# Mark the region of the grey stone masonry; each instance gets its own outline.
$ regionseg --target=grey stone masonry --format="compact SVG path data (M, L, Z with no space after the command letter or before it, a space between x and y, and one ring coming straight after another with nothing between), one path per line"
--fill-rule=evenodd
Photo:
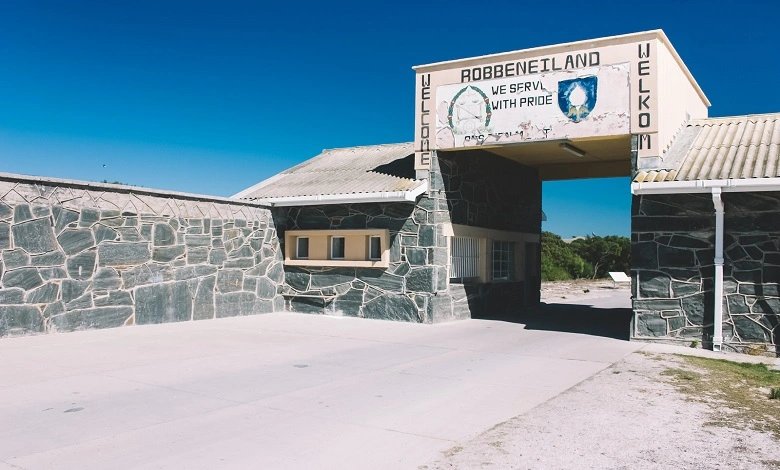
M491 229L536 234L541 234L541 182L536 170L481 150L472 150L451 155L442 154L433 162L430 197L437 201L437 206L448 209L436 212L438 227L448 223L474 226ZM518 313L524 304L537 304L541 278L537 278L513 282L474 284L450 284L447 292L439 294L433 314L438 318L453 319L495 316ZM437 261L447 264L445 249L445 259Z
M634 338L710 342L712 336L714 308L714 212L711 194L677 194L634 197L632 223L632 274L634 278ZM739 351L761 349L775 353L780 342L780 222L780 193L762 192L758 193L723 193L725 208L723 325L724 347Z
M193 320L279 311L285 307L279 291L284 278L278 239L268 209L248 203L201 196L182 195L110 185L58 182L3 176L0 180L0 336Z
M540 193L541 185L534 170L482 152L484 154L455 159L435 158L429 176L429 191L414 203L371 203L275 208L271 211L282 240L285 230L330 229L388 229L390 236L390 264L388 268L322 268L286 267L283 292L288 310L299 312L340 315L428 323L470 318L476 309L491 309L502 303L490 301L498 297L518 299L523 291L522 283L505 284L501 289L470 289L468 294L451 294L448 283L448 246L444 231L445 225L451 223L478 225L488 228L539 233L541 224ZM481 162L473 163L474 157L484 157Z

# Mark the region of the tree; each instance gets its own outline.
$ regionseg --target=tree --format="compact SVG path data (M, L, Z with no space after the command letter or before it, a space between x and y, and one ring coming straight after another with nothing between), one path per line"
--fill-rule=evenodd
M590 273L591 267L583 258L573 251L571 246L563 241L560 236L550 232L543 232L541 238L542 257L541 262L541 266L542 280L546 281L561 280L584 277Z
M630 238L619 236L607 236L603 237L592 235L582 239L574 240L571 244L572 250L592 266L591 277L596 278L605 277L609 271L620 271L627 272L630 268Z

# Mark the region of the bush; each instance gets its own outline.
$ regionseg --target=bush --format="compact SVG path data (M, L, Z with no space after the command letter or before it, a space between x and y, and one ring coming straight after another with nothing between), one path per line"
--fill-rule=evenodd
M591 271L589 264L573 251L570 245L565 243L559 236L550 232L543 232L541 237L542 251L541 268L542 276L542 280L546 281L557 280L564 280L583 277Z
M606 277L608 272L613 271L629 272L630 266L630 238L620 236L590 236L586 238L575 240L569 244L565 243L560 236L550 232L543 232L541 237L542 251L541 267L542 281L564 280L582 278L597 278Z

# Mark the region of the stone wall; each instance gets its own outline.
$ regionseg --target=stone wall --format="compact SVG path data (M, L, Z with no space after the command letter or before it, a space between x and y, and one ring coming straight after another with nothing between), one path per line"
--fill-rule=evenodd
M534 171L490 154L474 155L434 159L429 181L429 192L414 203L371 203L344 205L328 205L272 209L273 218L283 240L285 230L328 229L358 229L373 228L388 229L390 236L390 268L332 268L286 267L283 291L287 308L291 311L430 323L469 318L479 310L515 303L494 301L498 298L522 299L523 283L505 283L499 288L453 286L452 291L448 287L448 254L444 226L449 223L476 225L488 228L539 233L541 224L540 183Z
M516 232L541 234L541 182L536 170L480 150L472 150L449 154L440 154L438 161L440 171L433 172L432 197L443 198L449 210L439 213L438 224L449 223ZM447 295L438 300L441 304L449 300L453 318L502 316L517 312L525 304L538 303L541 278L537 278L514 282L475 284L450 284ZM526 259L541 259L537 256Z
M447 273L433 265L434 253L441 249L437 240L437 231L433 221L434 201L424 196L415 203L373 203L342 205L328 205L273 209L274 220L283 241L285 230L312 229L352 229L375 228L388 229L390 238L390 268L310 268L286 266L283 291L288 309L295 312L316 313L430 323L432 319L430 314L431 298L437 287L441 273Z
M711 342L713 322L714 234L714 211L710 194L687 194L682 195L658 195L635 197L633 203L632 232L632 271L635 289L633 303L635 314L633 338ZM780 193L723 193L725 209L723 325L724 347L736 350L761 349L776 351L779 339L780 287Z
M0 335L35 333L202 319L269 312L283 309L283 299L276 291L283 280L283 267L274 228L267 209L220 199L141 190L129 187L10 177L2 177L0 183Z

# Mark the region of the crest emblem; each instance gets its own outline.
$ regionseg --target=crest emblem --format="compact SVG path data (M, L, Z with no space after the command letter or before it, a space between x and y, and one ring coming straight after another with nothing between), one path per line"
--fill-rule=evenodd
M449 106L447 118L450 129L456 134L465 134L479 131L488 127L490 123L492 115L492 108L488 97L481 89L475 86L470 85L461 89L453 98Z
M574 79L564 80L558 82L558 104L561 111L572 121L577 123L583 120L588 116L595 106L597 99L597 90L598 80L596 76L587 76Z

